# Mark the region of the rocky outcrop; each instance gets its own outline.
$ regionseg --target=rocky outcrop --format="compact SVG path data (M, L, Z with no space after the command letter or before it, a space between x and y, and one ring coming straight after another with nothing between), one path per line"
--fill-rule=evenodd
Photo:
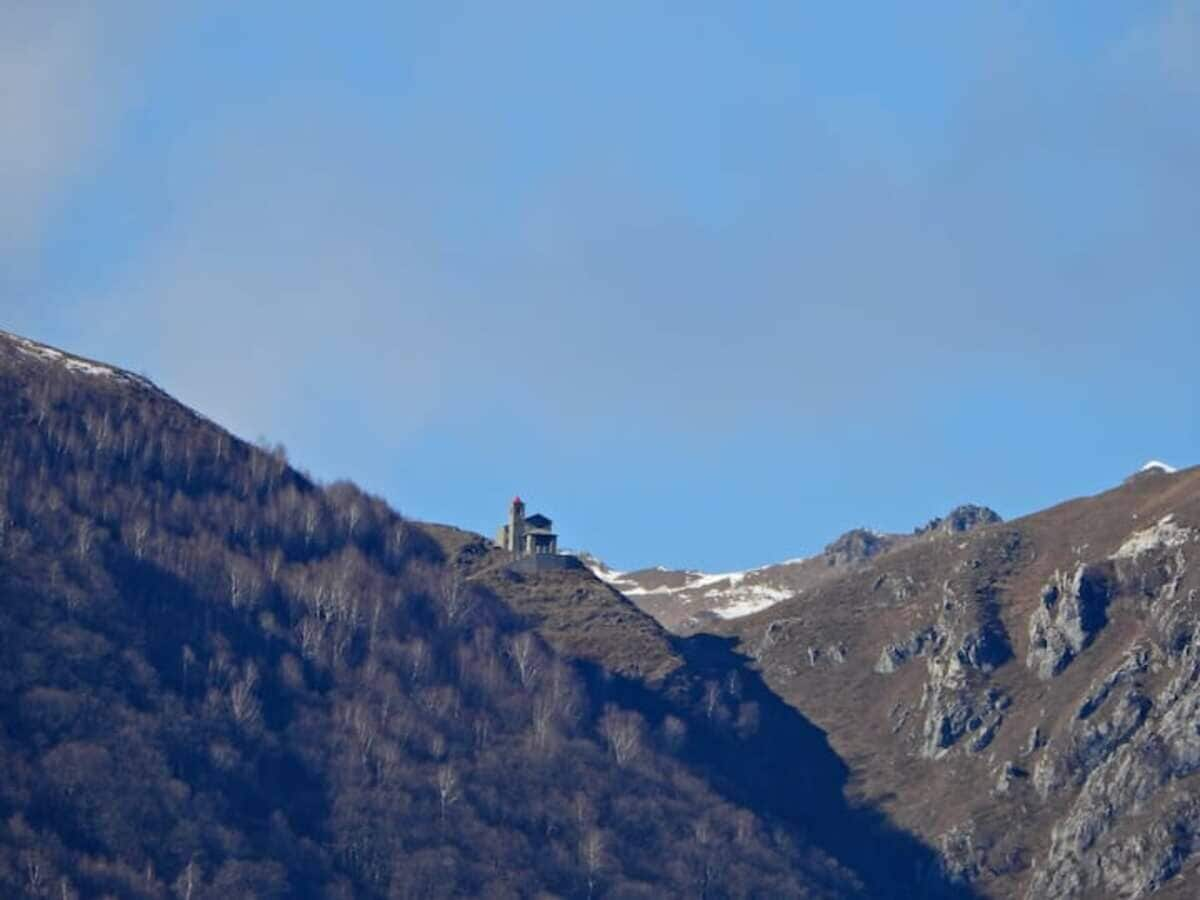
M828 566L841 567L864 562L888 549L892 544L892 540L889 536L867 529L860 528L844 533L824 548L823 556Z
M1011 702L1004 692L988 683L987 676L1013 656L1011 645L994 596L994 585L989 581L979 579L973 561L965 561L956 567L955 576L943 584L939 614L926 643L932 645L927 660L927 678L921 704L926 713L921 735L920 755L938 759L968 734L975 735L967 748L977 753L990 745L1003 721L1003 712Z
M1039 604L1029 621L1029 646L1025 664L1037 673L1040 679L1047 680L1061 673L1090 642L1107 621L1106 611L1111 591L1106 567L1080 564L1070 576L1058 571L1042 590Z
M881 651L873 671L879 674L890 674L896 671L899 667L913 658L921 656L934 644L939 634L932 626L914 632L902 641L887 644Z
M1197 534L1194 530L1178 525L1174 520L1174 514L1168 514L1157 521L1153 526L1133 533L1113 554L1112 559L1129 559L1136 560L1144 554L1158 550L1180 547L1194 540Z
M1067 785L1080 786L1098 766L1104 762L1142 726L1153 704L1149 697L1136 688L1131 688L1113 707L1107 716L1075 723L1060 742L1060 746L1050 746L1035 767L1033 781L1043 800Z
M1125 661L1115 670L1091 688L1077 712L1077 719L1082 720L1087 719L1101 707L1116 687L1130 682L1137 676L1147 670L1151 650L1143 645L1136 645L1127 651Z
M974 736L967 746L969 752L980 752L989 746L1003 722L1003 712L1011 703L1007 695L999 689L972 685L957 660L952 660L944 670L936 671L940 667L931 659L931 675L920 704L926 713L921 736L920 755L928 758L942 758L966 735Z
M999 523L1003 521L997 513L989 508L972 504L966 504L954 508L945 516L932 519L925 525L914 529L914 534L919 535L934 533L953 534L967 532L982 526Z
M847 646L840 642L823 647L811 646L807 647L807 655L809 666L815 666L822 664L840 665L845 663L847 658Z

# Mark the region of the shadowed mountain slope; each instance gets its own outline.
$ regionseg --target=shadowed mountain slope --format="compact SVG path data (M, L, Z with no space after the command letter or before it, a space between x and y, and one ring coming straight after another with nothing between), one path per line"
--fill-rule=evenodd
M443 526L425 526L451 558L456 559L464 579L500 596L556 649L581 663L593 689L640 711L657 731L670 736L680 756L707 778L729 801L761 813L844 865L872 898L968 898L972 891L947 880L937 854L898 828L873 807L847 803L848 768L831 749L825 735L768 688L747 657L735 652L730 640L709 635L673 637L611 587L585 570L545 573L529 578L507 568L508 556L480 537Z

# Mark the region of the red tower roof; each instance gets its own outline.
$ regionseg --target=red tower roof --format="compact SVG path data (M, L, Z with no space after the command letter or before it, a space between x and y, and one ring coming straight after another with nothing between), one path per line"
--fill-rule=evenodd
M521 499L519 495L514 497L512 502L514 506L517 505L523 505L523 501Z

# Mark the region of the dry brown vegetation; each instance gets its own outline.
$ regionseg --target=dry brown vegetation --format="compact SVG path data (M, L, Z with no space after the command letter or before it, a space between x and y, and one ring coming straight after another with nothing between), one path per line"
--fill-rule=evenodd
M1078 499L1014 522L913 543L810 593L724 626L786 701L827 732L833 749L851 766L855 794L941 850L948 875L989 896L1125 896L1117 883L1136 883L1138 864L1151 871L1140 891L1191 897L1195 890L1189 819L1173 817L1175 833L1152 833L1179 797L1195 796L1194 776L1151 765L1153 752L1169 753L1156 731L1159 714L1169 714L1170 682L1188 672L1197 587L1192 545L1154 550L1134 560L1111 561L1130 534L1172 515L1182 528L1200 526L1200 468L1173 475L1149 473L1096 497ZM1105 580L1109 596L1095 630L1053 677L1040 678L1030 658L1036 612L1053 598L1046 590L1083 566ZM962 644L954 689L962 698L995 697L953 740L928 731L939 682L946 686L957 639L969 631L974 644ZM1119 776L1121 765L1154 780L1134 806L1090 819L1080 800L1090 779L1092 791ZM1080 826L1072 817L1096 830L1077 850L1082 872L1063 875L1049 895L1042 893L1063 835ZM1146 725L1128 738L1103 729L1125 702L1140 704ZM931 637L889 673L877 669L884 649L923 634ZM980 621L1001 637L1004 647L986 664L964 657L980 647ZM945 617L967 606L975 624L965 630ZM1096 687L1120 671L1133 671L1111 690ZM1162 851L1161 871L1138 857Z

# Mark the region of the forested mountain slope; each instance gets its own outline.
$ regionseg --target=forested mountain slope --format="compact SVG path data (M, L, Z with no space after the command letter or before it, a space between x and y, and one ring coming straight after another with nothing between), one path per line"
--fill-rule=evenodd
M0 893L6 896L233 897L308 896L655 896L842 895L855 893L853 877L787 831L726 800L672 752L685 736L607 698L493 592L467 581L431 535L346 483L321 489L288 467L282 455L245 445L135 377L2 336L0 356Z
M282 452L246 445L136 376L0 333L0 896L189 898L346 897L823 897L947 895L933 854L870 810L847 807L842 792L847 772L818 731L779 701L721 640L677 641L588 572L517 576L477 536L411 522L348 483L321 487L289 467Z
M1200 605L1200 467L1177 473L1152 465L1115 489L1023 518L900 548L859 571L760 613L725 625L777 693L826 732L835 751L852 765L857 793L938 848L950 876L990 897L1196 897L1200 892Z

